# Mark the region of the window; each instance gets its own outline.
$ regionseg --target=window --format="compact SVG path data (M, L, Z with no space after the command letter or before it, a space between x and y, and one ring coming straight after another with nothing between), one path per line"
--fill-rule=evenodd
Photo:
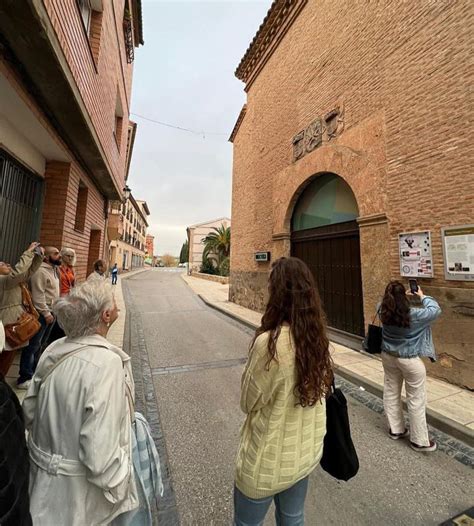
M76 231L84 232L85 226L87 208L88 190L87 186L81 181L80 181L79 185L77 203L75 221L75 225L74 227Z
M316 178L304 191L300 197L295 207L292 222L292 227L293 231L297 231L355 220L359 215L358 206L354 195L348 184L341 178L334 174L326 173Z
M132 19L130 7L128 0L125 3L123 22L124 38L125 48L127 63L131 64L134 60L134 47L133 36Z
M123 109L119 92L117 88L116 103L114 122L114 128L113 132L119 151L121 146L122 137L123 121Z
M92 11L91 0L77 0L77 4L80 12L83 24L86 31L87 35L89 35L91 22Z
M90 48L95 64L98 62L100 49L100 40L101 34L103 9L102 0L76 0L77 5L80 13L85 32L89 41Z

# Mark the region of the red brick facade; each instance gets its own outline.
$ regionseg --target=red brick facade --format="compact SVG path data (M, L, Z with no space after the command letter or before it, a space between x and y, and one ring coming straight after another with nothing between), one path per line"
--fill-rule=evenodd
M45 6L67 62L101 144L111 171L120 189L124 186L125 172L126 148L119 149L113 135L117 97L123 110L123 121L119 143L123 145L127 143L128 118L129 114L133 65L126 62L123 28L124 9L129 0L115 0L111 2L103 2L103 12L99 15L101 23L100 40L97 39L98 21L94 18L89 39L85 31L76 0L45 0ZM93 55L98 55L97 61Z
M430 368L431 373L462 385L474 386L473 319L457 307L461 304L474 306L474 282L445 281L441 236L441 227L474 223L474 180L471 169L474 151L467 126L461 124L473 117L466 90L473 73L466 67L470 60L470 29L474 20L474 6L468 2L384 2L367 7L360 3L301 0L294 2L277 0L237 71L237 75L246 82L247 103L231 137L234 145L231 276L231 298L240 304L260 309L264 306L268 266L253 262L255 251L270 250L273 258L290 253L291 217L299 195L318 174L329 172L339 175L350 185L358 204L365 322L369 320L389 278L400 278L398 251L398 233L429 229L432 235L434 279L421 280L422 286L440 301L444 314L435 327L435 343L441 360ZM338 109L341 127L335 137L325 137L322 144L299 160L294 161L293 138L317 118L325 116Z
M103 255L105 215L104 209L105 203L104 199L91 182L75 164L61 163L52 162L47 165L45 176L46 187L44 208L40 240L45 245L52 245L58 247L68 247L76 250L77 258L76 272L79 281L83 280L91 271L91 260L99 259ZM84 185L87 191L84 228L80 229L76 228L76 216L79 204L78 197L80 184ZM91 246L91 240L94 240L95 246Z
M134 16L141 11L140 0L119 0L112 2L91 2L92 7L102 6L102 12L93 11L88 34L76 0L45 0L42 5L25 7L22 17L9 5L0 6L0 15L6 28L12 30L12 34L39 34L31 29L40 26L49 40L40 39L45 67L67 81L62 88L66 100L70 100L69 106L77 105L77 111L69 113L69 121L60 120L62 107L47 97L52 84L40 76L35 68L34 49L28 47L26 55L20 41L5 32L6 47L0 51L0 96L4 88L14 104L23 112L24 119L16 118L15 113L3 116L0 109L0 147L12 155L31 172L43 179L44 201L41 218L40 238L41 244L74 248L77 254L77 275L80 282L92 269L93 260L108 256L107 221L108 199L115 199L122 194L128 168L132 144L128 139L130 102L133 66L127 59L124 32L124 17ZM131 24L134 44L142 43L141 20ZM35 136L27 131L33 122L38 132ZM2 122L9 122L10 127L2 130Z

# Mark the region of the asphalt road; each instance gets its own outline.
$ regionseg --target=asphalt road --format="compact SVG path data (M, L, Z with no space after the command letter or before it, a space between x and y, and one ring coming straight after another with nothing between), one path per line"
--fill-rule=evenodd
M167 272L161 268L135 276L123 283L129 313L130 344L137 384L137 396L153 425L165 469L166 495L160 503L160 525L207 526L231 525L232 520L233 463L238 442L239 428L244 418L239 408L240 378L252 333L248 329L205 306L182 279L179 272ZM366 526L387 524L395 526L436 525L472 506L474 491L472 470L441 451L430 454L422 454L412 451L404 440L395 442L388 438L384 417L348 395L352 432L361 463L359 475L347 483L337 482L319 468L312 474L306 505L306 525ZM274 524L273 516L269 513L266 524Z

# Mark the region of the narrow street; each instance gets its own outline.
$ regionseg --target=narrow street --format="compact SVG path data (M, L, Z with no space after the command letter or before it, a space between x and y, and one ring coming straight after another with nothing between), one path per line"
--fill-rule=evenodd
M138 409L146 412L160 449L163 467L167 467L166 493L159 506L160 524L191 526L230 525L232 517L233 462L238 442L239 427L244 418L239 408L240 377L252 334L251 330L205 306L186 284L177 270L157 269L139 274L124 282L124 294L128 309L126 329L125 347L132 355L136 385ZM306 525L435 525L472 506L473 483L470 469L441 451L428 455L413 452L404 441L394 442L387 437L383 415L371 409L367 405L380 409L380 401L366 393L357 393L362 403L348 395L353 436L359 455L361 467L358 476L348 483L339 483L318 468L311 477L310 490L306 503ZM349 393L356 388L345 382L342 387ZM273 524L273 516L269 513L266 524Z

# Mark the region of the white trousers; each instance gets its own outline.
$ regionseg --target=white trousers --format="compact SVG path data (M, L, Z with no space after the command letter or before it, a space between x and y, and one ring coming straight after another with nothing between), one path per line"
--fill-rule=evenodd
M393 356L386 352L382 352L382 359L384 370L384 390L383 397L384 409L387 417L391 432L396 434L405 432L405 426L401 393L404 380L405 386L410 427L410 441L421 446L426 446L430 444L426 420L426 368L421 358L401 358Z

